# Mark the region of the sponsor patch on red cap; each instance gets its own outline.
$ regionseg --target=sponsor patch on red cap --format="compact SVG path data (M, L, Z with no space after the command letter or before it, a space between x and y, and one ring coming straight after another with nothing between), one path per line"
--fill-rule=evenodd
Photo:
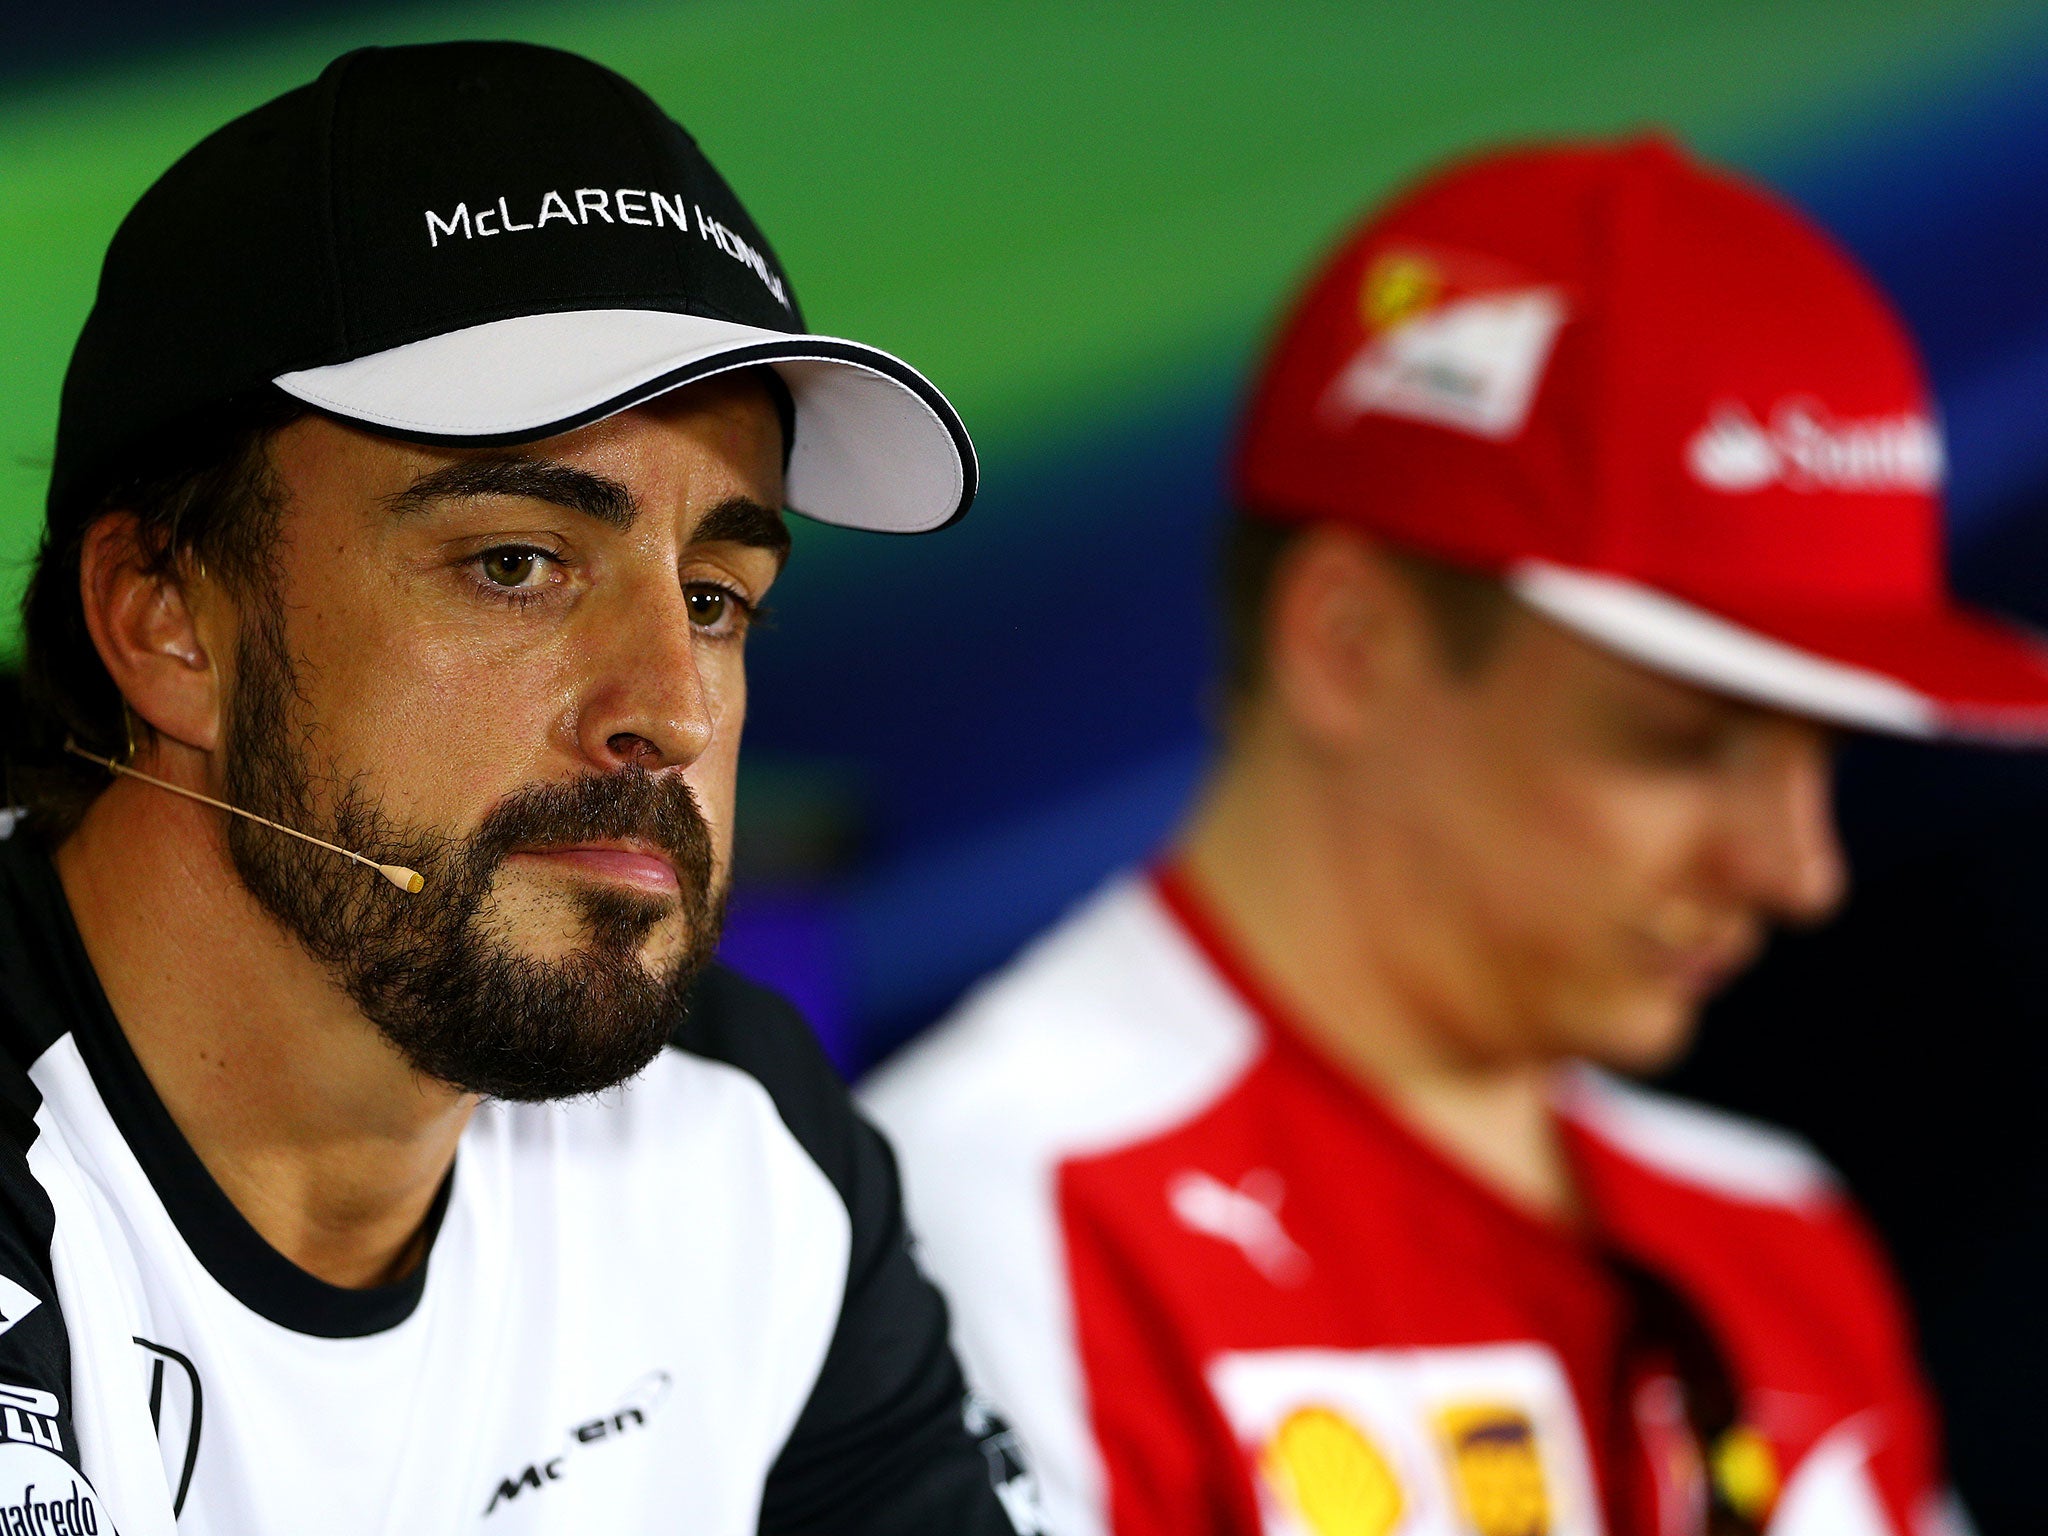
M1793 398L1781 400L1763 421L1738 402L1721 402L1685 446L1687 468L1704 487L1728 493L1745 493L1779 485L1798 491L1937 493L1943 481L1944 454L1940 436L1927 416L1916 412L1859 419L1837 419L1817 400Z
M1326 390L1320 409L1336 423L1370 413L1436 424L1491 439L1510 439L1522 429L1538 382L1568 311L1564 293L1503 263L1470 253L1396 245L1380 252L1366 269L1358 300L1364 338Z

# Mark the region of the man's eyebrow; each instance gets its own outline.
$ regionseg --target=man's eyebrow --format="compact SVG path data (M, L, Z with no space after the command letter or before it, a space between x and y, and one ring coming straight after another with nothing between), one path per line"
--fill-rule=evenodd
M734 543L766 549L775 554L779 562L786 561L791 548L791 535L780 511L743 496L733 496L719 503L707 511L691 531L690 542L694 544Z
M631 491L620 482L553 460L514 456L467 459L425 474L408 487L385 500L394 513L415 515L439 500L485 496L513 496L541 501L575 511L620 529L631 527L640 509Z

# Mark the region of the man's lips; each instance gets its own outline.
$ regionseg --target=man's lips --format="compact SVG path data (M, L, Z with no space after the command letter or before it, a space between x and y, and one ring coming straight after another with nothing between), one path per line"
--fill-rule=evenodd
M1667 973L1691 996L1703 1000L1717 992L1747 965L1752 956L1749 947L1702 947L1668 958Z
M1672 943L1658 934L1649 936L1650 961L1656 970L1693 997L1703 1000L1717 991L1754 960L1761 946L1761 934L1751 926L1724 928L1711 936L1701 935L1685 943Z
M541 861L545 866L614 881L665 894L680 893L681 883L674 864L665 856L652 850L648 844L629 841L600 841L566 846L516 850L510 857Z

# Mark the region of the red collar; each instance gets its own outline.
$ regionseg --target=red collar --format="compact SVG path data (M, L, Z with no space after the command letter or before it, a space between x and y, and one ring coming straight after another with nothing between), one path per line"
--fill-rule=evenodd
M1257 970L1185 865L1179 859L1167 858L1156 863L1147 874L1154 895L1192 947L1253 1018L1270 1053L1322 1083L1324 1090L1345 1098L1383 1133L1382 1140L1422 1175L1444 1187L1448 1197L1477 1202L1546 1243L1562 1243L1583 1254L1589 1246L1589 1230L1548 1217L1517 1204L1439 1148L1391 1107L1382 1094L1329 1056ZM1558 1114L1560 1129L1592 1218L1598 1213L1598 1183L1585 1130L1569 1115Z

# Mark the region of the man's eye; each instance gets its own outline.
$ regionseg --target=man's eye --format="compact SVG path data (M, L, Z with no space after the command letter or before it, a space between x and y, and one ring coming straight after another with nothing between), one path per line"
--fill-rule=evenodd
M746 603L735 593L718 585L704 584L690 587L686 593L687 609L692 626L711 631L727 631L735 628L745 619Z
M539 568L542 558L540 552L526 548L508 547L486 551L480 558L482 573L492 584L506 588L519 588L530 584Z

